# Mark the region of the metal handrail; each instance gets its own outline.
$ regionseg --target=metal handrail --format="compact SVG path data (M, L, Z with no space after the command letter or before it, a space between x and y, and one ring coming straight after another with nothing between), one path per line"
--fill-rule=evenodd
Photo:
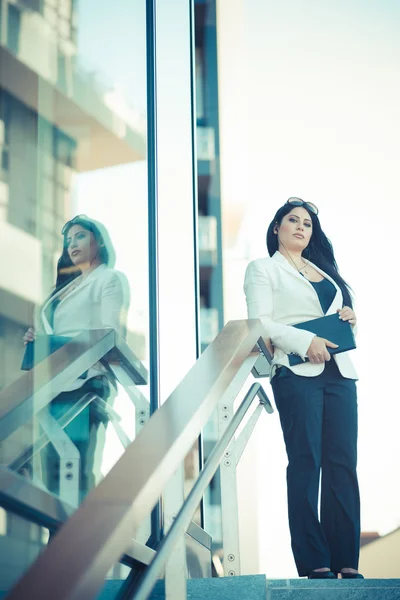
M33 369L27 372L0 392L0 441L4 440L51 402L53 398L63 391L84 372L101 360L116 361L129 373L135 383L139 385L147 383L147 371L140 361L130 349L119 334L113 329L84 331L44 360Z
M138 588L135 592L135 600L146 600L163 570L178 540L186 530L195 511L206 489L220 464L226 449L244 418L256 395L267 412L272 414L273 408L262 386L258 383L254 383L250 388L221 437L211 452L202 471L165 537L162 541L150 566L147 570Z
M179 466L219 402L229 390L240 389L255 363L259 354L253 351L254 346L265 333L262 322L258 319L229 322L201 356L159 410L155 412L134 441L98 486L88 494L82 504L52 540L51 547L46 548L29 570L16 585L7 597L11 600L28 597L32 600L40 600L44 597L53 597L59 600L88 600L96 597L110 568L116 563L161 495L167 482ZM79 539L79 545L73 542Z

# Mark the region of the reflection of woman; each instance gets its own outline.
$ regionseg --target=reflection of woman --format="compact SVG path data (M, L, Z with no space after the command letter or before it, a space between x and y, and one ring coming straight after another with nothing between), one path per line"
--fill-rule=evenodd
M267 244L270 257L256 260L250 263L246 271L245 286L249 318L261 318L275 349L271 373L271 382L284 436L288 458L287 476L289 521L293 552L299 575L311 578L335 578L340 571L343 578L363 577L357 572L359 553L360 529L359 493L356 470L357 452L357 418L356 375L348 353L336 354L333 360L326 349L337 345L291 325L338 312L341 318L355 326L356 320L348 287L338 272L331 244L321 229L316 207L297 198L291 198L276 214L268 229ZM289 356L292 352L310 360L297 366L290 366ZM321 472L321 491L320 518L317 511Z
M85 330L112 328L124 335L126 313L129 301L125 280L120 273L112 269L111 243L103 226L81 214L67 222L62 231L64 242L63 252L58 262L56 287L41 309L36 329L30 328L24 336L24 343L35 340L35 331L47 334L73 337ZM91 403L64 429L80 452L80 495L84 495L96 484L93 470L97 434L100 423L106 424L107 420L106 412L101 410L98 403ZM110 396L110 383L105 369L99 362L91 368L51 402L50 409L52 415L57 419L86 393L94 393L105 401ZM52 492L59 493L59 460L54 448L49 444L46 449L43 467L45 483Z

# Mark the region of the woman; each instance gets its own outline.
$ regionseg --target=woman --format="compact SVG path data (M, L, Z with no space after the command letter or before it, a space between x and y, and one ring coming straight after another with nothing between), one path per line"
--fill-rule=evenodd
M349 287L339 273L331 244L321 228L317 207L298 198L291 198L277 212L268 229L267 244L270 257L252 261L247 267L244 286L249 318L260 318L274 346L274 355L271 367L271 382L283 432L288 458L287 477L289 522L293 552L299 575L315 579L335 578L339 572L343 578L363 578L358 572L360 530L360 504L356 469L357 455L357 416L356 373L347 352L329 355L328 348L337 348L337 344L291 325L338 312L340 317L355 327L356 323ZM291 367L289 354L299 354L305 362ZM317 511L321 472L320 519Z
M125 280L120 273L111 268L114 262L114 255L111 243L104 227L100 224L83 215L79 215L65 224L62 230L64 244L62 254L58 262L56 287L41 308L36 328L29 328L23 339L25 344L34 340L37 331L44 334L73 337L86 330L112 328L124 335L127 308L129 304L129 295ZM107 412L101 409L98 403L92 402L64 429L80 452L80 495L81 499L95 484L94 461L97 435L100 422L107 423ZM97 363L75 381L62 393L53 400L50 406L50 413L58 419L85 394L95 394L106 401L110 394L110 376L101 364ZM43 470L43 479L50 491L59 494L59 458L53 447L49 443L44 451Z

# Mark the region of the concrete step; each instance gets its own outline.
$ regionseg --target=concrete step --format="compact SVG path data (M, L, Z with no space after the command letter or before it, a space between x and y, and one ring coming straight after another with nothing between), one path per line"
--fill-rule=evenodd
M375 579L353 580L322 580L293 579L289 580L268 580L266 583L266 600L400 600L400 579Z
M264 575L188 580L188 600L348 600L400 600L400 579L326 580L291 579L267 580ZM99 599L100 600L113 600L121 582L108 581ZM164 582L159 580L149 600L165 600L164 587ZM182 600L177 597L172 600Z

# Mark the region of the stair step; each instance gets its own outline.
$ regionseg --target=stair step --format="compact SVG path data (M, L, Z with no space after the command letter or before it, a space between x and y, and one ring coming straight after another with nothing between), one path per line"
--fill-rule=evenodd
M400 579L387 579L323 580L292 579L288 580L267 580L266 585L267 592L265 596L267 600L400 600Z
M188 600L313 600L400 600L400 579L329 580L287 579L267 580L264 575L204 579L194 579L188 581ZM99 600L113 600L120 582L114 581L108 581L105 586ZM159 580L148 600L165 600L164 587L164 582Z

